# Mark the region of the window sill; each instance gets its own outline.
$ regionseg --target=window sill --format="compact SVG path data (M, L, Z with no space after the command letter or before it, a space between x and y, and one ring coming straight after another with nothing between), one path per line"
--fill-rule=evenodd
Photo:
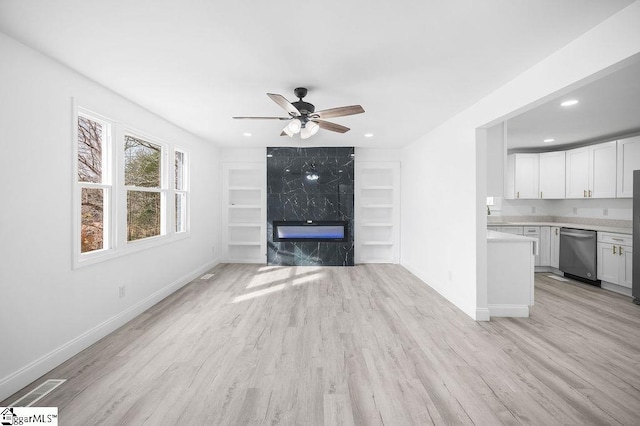
M190 232L182 232L178 234L151 237L141 240L126 242L124 246L116 249L112 249L78 255L74 254L73 264L72 267L74 270L106 261L164 245L190 238Z

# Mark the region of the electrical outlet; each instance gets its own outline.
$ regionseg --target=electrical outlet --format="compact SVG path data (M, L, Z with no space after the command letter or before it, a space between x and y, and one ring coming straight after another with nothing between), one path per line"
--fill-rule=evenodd
M531 213L534 214L536 213L536 208L537 207L533 206L531 208Z
M573 210L573 214L576 215L578 214L578 209L574 207Z
M609 209L605 208L603 210L603 216L608 216L608 210Z
M213 252L214 254L216 249L215 245L211 247L212 254Z
M118 287L119 293L119 298L124 298L126 294L126 287L124 286L120 286Z

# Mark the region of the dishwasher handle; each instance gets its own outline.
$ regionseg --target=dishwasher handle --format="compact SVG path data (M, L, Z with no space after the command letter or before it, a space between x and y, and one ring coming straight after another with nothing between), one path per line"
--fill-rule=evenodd
M572 232L565 232L561 230L561 236L569 236L579 238L587 239L591 239L595 237L593 234L584 234Z

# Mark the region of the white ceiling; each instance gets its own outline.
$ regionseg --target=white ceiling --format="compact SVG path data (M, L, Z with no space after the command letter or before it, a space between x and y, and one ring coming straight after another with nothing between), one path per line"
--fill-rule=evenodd
M640 62L637 62L600 79L509 120L507 126L507 142L509 150L526 148L539 149L552 149L557 146L602 140L615 136L640 132ZM578 104L568 107L561 107L561 102L570 99L579 100ZM553 143L544 143L543 139L555 138Z
M139 0L1 0L0 5L0 31L48 55L195 134L220 145L238 147L288 145L403 146L470 105L629 4L632 0L532 0L376 1L371 0L307 2L288 0L271 1ZM307 142L278 136L284 123L231 120L235 115L281 115L281 109L264 95L268 92L279 93L294 101L293 89L298 86L310 88L306 100L320 109L361 103L367 113L333 120L353 129L342 135L322 130ZM362 137L367 131L375 134L370 140ZM249 138L242 136L245 131L254 134Z

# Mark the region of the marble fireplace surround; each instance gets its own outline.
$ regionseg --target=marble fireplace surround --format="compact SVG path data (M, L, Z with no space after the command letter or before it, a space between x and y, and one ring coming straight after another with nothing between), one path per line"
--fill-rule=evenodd
M307 148L285 147L268 147L267 152L267 264L303 266L317 265L328 266L352 266L354 262L354 147L325 147ZM308 222L343 221L347 223L347 233L345 241L274 241L273 221Z

